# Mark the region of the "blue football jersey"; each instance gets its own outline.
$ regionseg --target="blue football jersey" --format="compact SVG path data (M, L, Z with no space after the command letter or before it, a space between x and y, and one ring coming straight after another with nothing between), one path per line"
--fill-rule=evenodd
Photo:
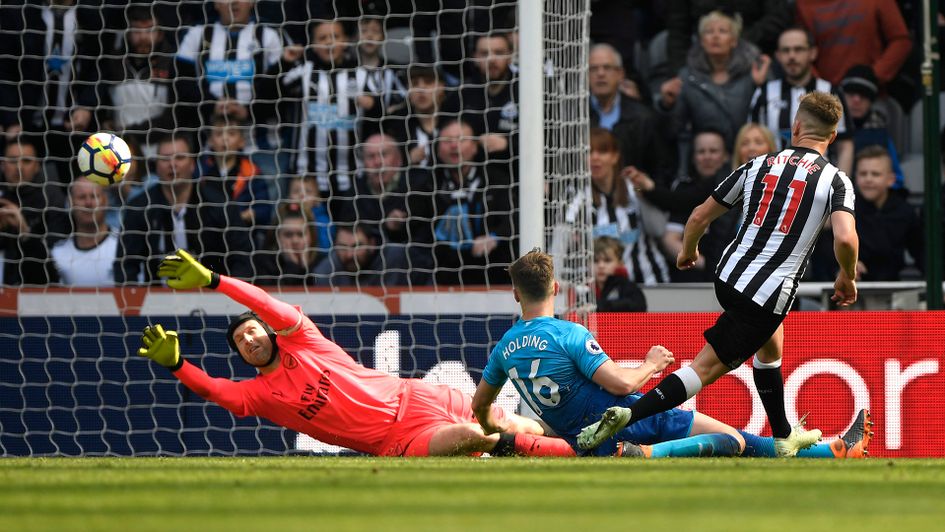
M492 386L500 387L510 378L518 391L535 412L560 436L575 436L587 423L599 420L600 412L616 403L617 398L604 390L592 381L593 374L609 358L588 330L581 325L551 317L540 317L528 321L520 320L507 331L492 352L483 373L483 379Z

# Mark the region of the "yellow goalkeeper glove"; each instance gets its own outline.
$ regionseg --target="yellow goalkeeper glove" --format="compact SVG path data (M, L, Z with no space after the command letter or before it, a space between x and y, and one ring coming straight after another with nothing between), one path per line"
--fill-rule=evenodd
M181 367L183 361L180 355L178 334L174 331L165 331L161 325L158 324L153 326L149 326L144 329L142 340L143 347L139 348L138 355L146 357L163 366L175 371Z
M219 283L219 276L201 264L185 250L179 248L174 255L168 255L161 263L158 270L159 277L167 277L167 283L171 288L180 289L189 289L209 286L214 289Z

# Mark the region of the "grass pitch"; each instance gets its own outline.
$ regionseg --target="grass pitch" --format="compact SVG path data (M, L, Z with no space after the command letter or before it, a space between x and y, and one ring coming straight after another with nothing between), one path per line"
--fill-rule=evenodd
M671 459L648 461L604 459L501 459L441 458L413 459L284 457L275 458L170 458L0 459L0 530L262 530L266 531L303 530L571 530L590 532L609 530L805 530L934 530L945 521L945 460L857 460Z

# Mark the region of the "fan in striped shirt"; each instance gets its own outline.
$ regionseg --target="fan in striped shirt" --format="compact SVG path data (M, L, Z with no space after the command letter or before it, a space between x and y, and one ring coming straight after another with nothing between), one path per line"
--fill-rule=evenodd
M791 129L802 95L812 91L827 92L839 97L839 92L830 82L814 76L812 69L818 54L818 50L810 33L802 27L792 27L783 31L779 37L775 57L784 72L784 77L770 80L757 87L752 97L750 118L751 122L762 124L775 133L779 148L783 148L791 143ZM837 141L831 148L840 169L847 174L852 172L854 149L852 137L854 127L851 115L844 106L842 118L837 127Z
M828 216L832 224L835 254L840 267L832 299L842 306L854 303L857 295L855 282L858 242L853 213L853 188L849 178L823 157L830 143L835 140L842 109L838 97L822 92L813 92L802 97L792 128L792 145L782 151L759 156L742 165L718 185L711 197L693 211L685 227L683 247L677 258L677 268L692 269L699 256L697 245L709 224L740 202L745 213L736 238L726 249L716 270L715 292L724 312L704 334L707 342L690 366L680 369L665 378L630 408L614 407L606 412L601 422L586 428L579 440L586 449L597 446L626 425L677 406L754 355L753 378L769 420L778 456L791 456L820 440L821 430L803 430L803 423L791 427L785 414L783 377L780 369L783 344L783 320L790 307L813 246Z

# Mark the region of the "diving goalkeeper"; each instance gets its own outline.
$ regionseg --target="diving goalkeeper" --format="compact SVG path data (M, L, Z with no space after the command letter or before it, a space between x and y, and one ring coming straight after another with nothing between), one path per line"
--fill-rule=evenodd
M277 300L256 286L210 271L182 249L162 261L157 275L168 278L168 286L177 289L212 288L251 309L230 321L226 340L245 362L258 369L258 377L238 382L213 377L181 358L177 334L158 325L146 327L138 354L168 368L183 384L202 397L216 403L238 416L258 416L321 441L380 456L418 456L463 455L485 452L495 455L575 456L570 446L562 439L545 437L538 422L493 407L491 414L505 422L507 433L485 435L472 413L470 397L458 390L413 379L402 379L358 364L335 343L325 338L299 307Z

